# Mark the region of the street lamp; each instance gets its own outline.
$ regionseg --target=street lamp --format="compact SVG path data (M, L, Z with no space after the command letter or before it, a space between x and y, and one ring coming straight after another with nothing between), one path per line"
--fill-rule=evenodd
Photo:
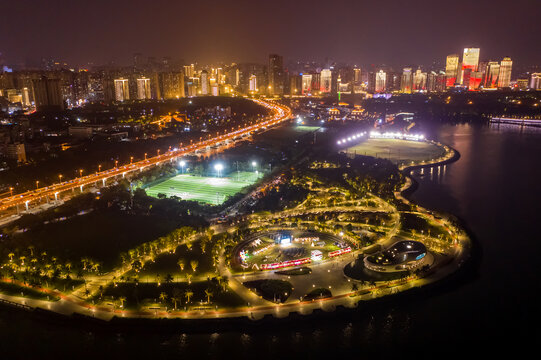
M39 185L39 181L36 181L36 189L38 189Z
M130 164L134 163L133 162L133 156L130 156Z
M82 177L83 170L81 168L79 171L80 177Z
M63 175L59 174L59 181L61 184L62 180Z
M216 164L214 166L215 169L218 173L218 177L220 177L221 171L222 169L223 171L223 165L220 163Z
M147 153L144 154L144 159L147 160Z
M186 164L187 163L183 160L182 159L179 163L179 165L180 165L182 169L182 173L184 173L184 167Z
M115 168L119 167L118 166L118 160L115 160Z

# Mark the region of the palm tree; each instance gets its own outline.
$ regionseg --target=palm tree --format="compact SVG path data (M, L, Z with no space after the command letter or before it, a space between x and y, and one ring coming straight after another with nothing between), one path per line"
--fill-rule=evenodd
M177 265L179 266L181 271L183 271L185 266L185 262L182 258L177 261Z
M194 276L191 274L186 274L186 278L187 278L189 284L191 284L191 278Z
M351 290L354 292L358 290L358 287L356 283L353 283L351 287Z
M227 287L228 287L229 281L228 277L225 276L220 278L219 282L221 286L223 291L226 291Z
M181 302L181 298L178 296L173 296L171 299L174 304L174 309L176 312L177 308L177 303Z
M120 303L121 301L121 306L119 307L123 308L124 306L124 302L126 301L126 297L122 296L120 297L119 298Z
M173 278L171 274L166 274L165 279L164 278L165 283L171 283L173 280Z
M206 289L205 292L205 294L207 298L207 303L210 303L210 299L213 295L212 291L210 289Z
M10 257L10 262L12 262L13 258L15 255L13 252L10 252L8 255L9 259Z
M196 260L192 260L191 259L190 264L192 268L193 272L195 272L198 266L198 261Z
M162 303L166 301L168 297L168 296L165 292L161 292L159 296L159 297L162 302Z
M185 244L188 250L192 250L191 249L193 245L190 241L187 241L186 244Z
M184 294L187 300L186 299L186 303L189 303L192 296L194 295L192 291L189 288L185 290Z

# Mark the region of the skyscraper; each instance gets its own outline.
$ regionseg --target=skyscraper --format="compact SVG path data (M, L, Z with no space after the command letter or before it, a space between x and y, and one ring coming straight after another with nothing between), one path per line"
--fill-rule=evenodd
M121 78L119 79L115 79L114 81L115 95L115 100L120 102L125 101L130 99L129 90L129 84L128 79L125 79Z
M532 73L531 76L529 88L535 90L541 90L541 73Z
M284 91L284 81L283 60L282 56L275 54L269 55L268 80L268 94L272 96L273 95L283 95Z
M204 69L201 73L200 80L200 87L201 95L208 95L209 93L209 85L208 72L205 70Z
M385 91L386 89L386 74L383 70L379 70L375 75L375 92L377 93L381 93Z
M137 86L137 96L138 100L144 100L149 99L151 98L151 94L150 79L148 78L139 78L136 80Z
M401 92L404 93L410 93L412 92L413 84L413 77L412 68L407 67L409 68L404 68L403 71L401 79Z
M423 72L422 71L421 69L417 69L415 73L413 75L413 90L418 92L421 91L425 91L426 89L427 77L427 73Z
M32 84L33 96L35 103L36 108L38 111L47 110L64 110L64 103L62 97L60 86L60 79L50 79L44 76L39 79L32 80Z
M331 92L332 80L332 73L330 69L322 69L320 75L320 92L323 93L329 93Z
M257 83L257 79L256 75L252 74L249 78L249 91L252 92L257 92L258 90Z
M478 48L465 48L464 51L463 55L462 68L462 73L460 77L460 84L463 84L463 76L464 70L469 69L472 71L477 71L479 62L480 49Z
M310 74L302 74L302 94L304 95L308 94L312 92L312 75Z
M511 58L507 57L506 57L501 61L500 66L500 71L498 79L498 87L508 87L510 86L512 67L512 62Z
M168 72L160 73L158 77L159 81L159 86L161 97L164 99L170 99L181 98L185 96L184 81L184 74L180 71L178 72Z
M446 59L446 68L445 72L446 76L446 87L453 87L457 82L458 75L459 69L459 55L457 54L451 54L453 55L448 55Z
M500 72L500 65L498 62L494 61L489 61L486 68L485 75L485 79L483 83L484 88L493 88L497 87L499 74Z

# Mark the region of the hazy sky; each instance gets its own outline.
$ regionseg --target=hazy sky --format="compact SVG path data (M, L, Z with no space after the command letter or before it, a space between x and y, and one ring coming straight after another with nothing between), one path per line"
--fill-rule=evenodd
M517 62L524 64L541 64L541 49L539 38L541 27L539 18L540 0L411 0L405 1L381 0L377 1L353 0L250 0L211 1L207 0L0 0L0 51L9 62L52 57L79 64L88 62L103 63L111 60L122 63L130 63L134 52L139 52L146 56L168 56L189 62L238 61L264 61L269 53L281 53L286 60L330 58L362 65L377 64L429 64L436 60L442 61L447 54L459 52L466 46L477 46L481 48L481 58L498 60L509 55Z

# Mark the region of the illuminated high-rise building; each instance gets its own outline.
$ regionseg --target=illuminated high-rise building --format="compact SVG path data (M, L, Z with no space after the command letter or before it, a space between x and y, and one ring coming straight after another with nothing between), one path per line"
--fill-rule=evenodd
M115 79L114 82L115 96L115 100L120 102L125 101L130 99L129 90L129 83L128 79L125 79L121 78L119 79Z
M356 67L354 67L353 70L353 80L355 84L360 84L361 82L361 69Z
M137 86L137 99L139 100L143 100L150 99L151 97L151 92L150 79L148 78L139 78L136 80Z
M531 76L530 81L529 88L535 90L541 90L541 73L532 73Z
M498 79L498 87L502 88L503 87L509 87L511 82L512 62L511 58L507 57L506 57L501 61L500 66L500 71Z
M249 91L252 92L257 92L258 90L257 83L257 79L256 75L252 74L249 78Z
M184 72L185 76L190 77L194 77L195 73L195 68L194 64L190 64L192 65L188 65L184 66Z
M376 93L380 93L385 92L386 88L386 80L387 74L383 70L379 70L375 75L375 89L374 89Z
M166 99L175 99L181 98L185 96L184 79L184 74L181 72L164 72L158 74L158 79L161 98ZM196 95L195 91L193 95Z
M457 54L451 54L453 55L448 55L446 59L446 67L445 71L446 77L446 87L453 87L457 82L460 65L459 64L459 55Z
M303 95L308 94L312 92L312 75L310 74L302 74L302 93Z
M268 78L268 94L272 96L273 95L283 95L284 91L284 81L283 60L282 56L275 54L269 55Z
M427 73L424 72L423 73L421 69L417 69L415 73L413 75L413 91L419 92L422 91L426 91L427 79Z
M466 69L470 69L472 71L477 71L479 62L480 49L478 48L465 48L464 50L462 64L462 72L460 78L460 84L463 84L463 74Z
M204 69L201 73L200 80L200 89L201 95L208 95L209 93L209 83L208 72L205 70Z
M410 93L412 92L413 84L413 75L412 68L407 67L409 68L404 68L403 71L401 79L401 92L404 93Z
M485 79L483 83L484 88L496 88L498 85L498 79L500 72L500 65L498 62L494 61L489 61L486 68L485 75Z
M323 93L329 93L331 92L332 84L332 73L330 69L322 69L320 75L320 92Z
M211 90L211 95L214 96L218 96L219 94L219 85L216 83L214 83L210 86Z

